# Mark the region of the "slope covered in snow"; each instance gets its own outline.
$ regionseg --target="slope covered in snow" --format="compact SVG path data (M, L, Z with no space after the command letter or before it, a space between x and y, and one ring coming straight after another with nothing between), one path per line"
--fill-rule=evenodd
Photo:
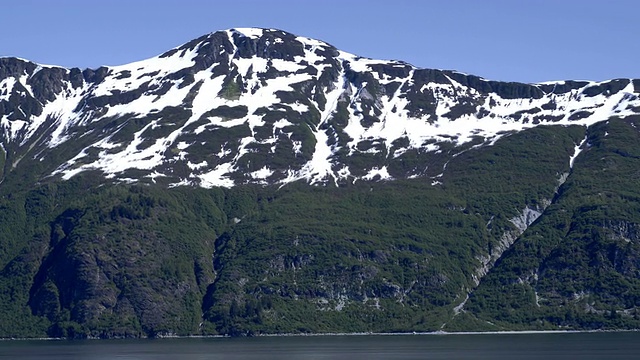
M502 83L451 71L419 69L403 62L366 59L337 49L321 41L300 37L276 29L230 29L208 34L151 59L120 66L82 70L43 66L13 58L0 59L0 143L14 167L22 158L53 161L49 174L67 179L85 171L97 171L111 179L123 181L162 181L168 185L231 186L244 183L283 184L301 180L316 184L437 176L443 172L436 159L454 155L471 147L489 146L510 133L542 125L591 125L609 118L635 115L640 112L639 80L621 79L603 82L553 82L538 84Z

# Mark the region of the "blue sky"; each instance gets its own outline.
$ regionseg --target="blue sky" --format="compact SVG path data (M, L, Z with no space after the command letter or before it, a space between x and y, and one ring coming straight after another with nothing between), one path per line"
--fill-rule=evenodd
M225 1L184 0L5 0L0 6L0 56L15 56L46 64L85 68L103 65L118 65L151 57L209 32L236 27L259 27L276 28L325 41L345 51L372 58L404 60L416 66L426 68L452 69L496 80L530 82L570 79L601 80L622 77L640 78L640 20L640 1L634 0L389 0L232 0Z

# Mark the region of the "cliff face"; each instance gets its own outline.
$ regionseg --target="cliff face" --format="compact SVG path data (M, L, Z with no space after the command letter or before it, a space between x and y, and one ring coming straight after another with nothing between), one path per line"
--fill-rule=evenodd
M339 50L328 44L276 30L234 29L206 35L154 58L127 65L84 70L42 66L15 58L0 59L0 196L0 336L134 337L173 334L231 334L298 332L638 328L638 164L639 80L618 79L599 83L567 81L538 84L501 83L451 71L419 69L403 62L366 59Z

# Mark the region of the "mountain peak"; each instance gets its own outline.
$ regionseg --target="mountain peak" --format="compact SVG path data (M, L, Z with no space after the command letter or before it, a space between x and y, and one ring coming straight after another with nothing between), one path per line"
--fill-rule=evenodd
M263 36L265 30L268 30L263 28L258 28L250 27L248 28L233 28L226 31L228 31L234 33L238 33L242 35L243 36L250 38L258 38Z

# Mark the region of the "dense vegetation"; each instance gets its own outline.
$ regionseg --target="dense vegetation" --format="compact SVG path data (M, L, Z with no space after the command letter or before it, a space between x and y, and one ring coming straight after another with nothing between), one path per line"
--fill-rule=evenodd
M529 228L486 277L471 297L467 307L469 312L456 321L455 328L467 328L469 314L481 321L483 329L544 329L561 327L571 329L640 328L640 315L637 310L640 303L640 227L640 183L638 176L640 153L635 145L640 139L636 127L640 119L635 117L622 121L615 119L597 124L589 129L587 136L588 149L576 159L575 168L539 221Z
M441 178L372 182L362 182L336 187L317 187L299 183L280 187L239 186L231 189L167 188L157 185L105 184L101 177L90 173L65 181L42 179L30 190L10 178L30 179L26 173L9 174L1 186L0 209L0 337L132 337L166 335L213 334L238 335L293 332L405 331L588 328L637 328L639 320L640 204L636 119L614 119L589 127L540 127L510 135L492 145L468 150L452 148ZM518 228L525 208L544 212L528 229ZM586 133L588 146L569 169L569 158Z

